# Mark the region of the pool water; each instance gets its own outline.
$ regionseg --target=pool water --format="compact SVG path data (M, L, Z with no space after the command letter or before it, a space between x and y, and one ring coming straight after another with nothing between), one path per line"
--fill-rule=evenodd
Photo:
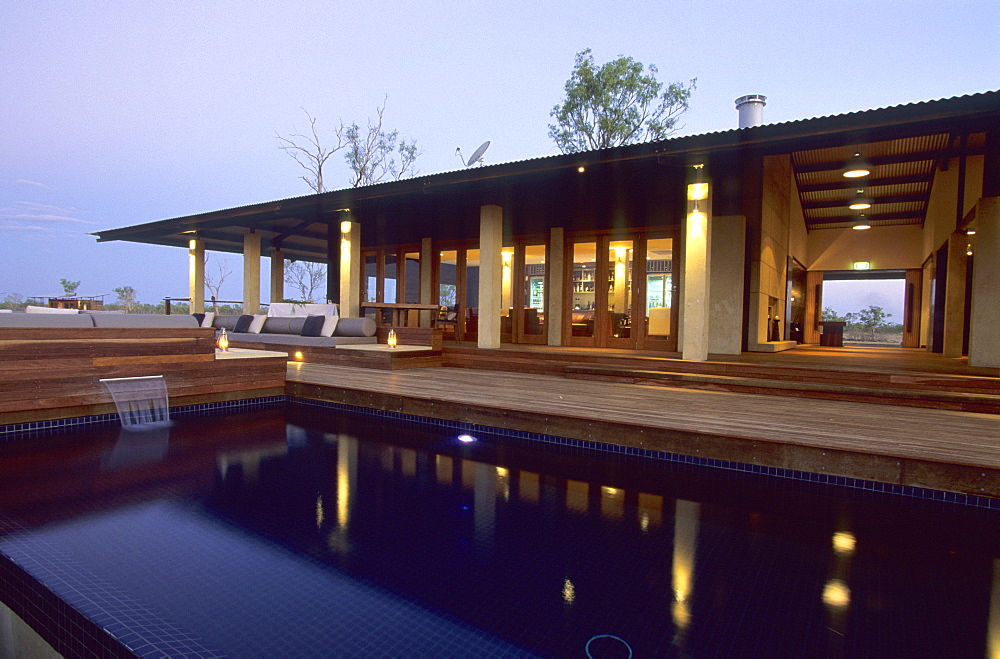
M145 434L104 427L0 446L0 513L7 521L0 551L142 655L239 656L487 656L634 657L803 656L997 656L1000 635L1000 515L993 511L528 442L486 434L463 438L435 427L291 404L280 410L180 419L168 430Z

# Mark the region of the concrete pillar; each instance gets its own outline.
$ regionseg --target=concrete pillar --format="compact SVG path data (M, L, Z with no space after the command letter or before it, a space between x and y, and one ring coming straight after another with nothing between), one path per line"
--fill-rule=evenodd
M563 344L562 332L563 328L565 268L565 241L563 228L558 227L550 229L548 257L546 264L547 283L546 296L547 345L559 346Z
M921 297L920 306L921 310L920 319L920 345L929 351L933 348L932 342L933 340L932 329L932 301L931 294L933 289L934 275L935 269L934 260L930 259L923 267L921 280Z
M741 216L712 217L710 289L709 340L708 352L714 354L740 354L742 343L745 243L745 218Z
M967 253L966 255L967 238L964 233L955 232L949 236L945 299L943 356L951 358L961 357L963 353L963 340L965 316Z
M244 235L243 256L243 314L258 314L260 309L260 271L261 249L260 235L250 230Z
M340 282L340 274L341 234L339 221L332 221L327 224L327 256L326 260L327 270L327 288L325 296L327 301L338 303L341 289Z
M358 222L345 221L341 223L340 268L339 312L342 317L360 317L360 297L362 272L361 253L361 226Z
M976 207L976 218L977 228L973 266L972 302L970 331L969 362L970 366L1000 368L1000 289L997 285L996 274L1000 269L1000 196L981 198Z
M685 226L686 235L684 265L683 330L682 359L707 361L709 349L710 282L711 262L711 197L706 186L701 194L696 186L705 184L688 185L687 216ZM698 200L690 197L704 197Z
M189 266L189 292L190 304L189 308L191 313L204 313L205 291L204 271L205 259L204 240L196 238L189 240L188 262Z
M502 304L503 248L503 208L495 205L483 205L480 210L480 271L479 294L478 347L483 349L498 348L500 344L500 323Z
M285 255L283 250L274 248L271 252L270 263L270 291L269 300L272 302L280 302L284 297L284 265Z
M419 296L420 304L431 304L433 301L433 268L434 261L433 246L433 242L431 238L423 238L421 242L419 277ZM420 311L420 327L430 327L431 317L431 311Z

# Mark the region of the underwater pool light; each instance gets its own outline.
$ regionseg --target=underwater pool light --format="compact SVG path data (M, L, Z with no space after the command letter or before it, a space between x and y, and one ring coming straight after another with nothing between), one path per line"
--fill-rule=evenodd
M469 443L477 441L475 437L467 434L457 436L459 441L465 443Z

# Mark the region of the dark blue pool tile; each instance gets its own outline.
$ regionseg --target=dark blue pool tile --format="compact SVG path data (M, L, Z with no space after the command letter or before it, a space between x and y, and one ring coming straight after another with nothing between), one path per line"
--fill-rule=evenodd
M487 427L467 423L437 419L330 402L290 397L288 402L334 410L341 410L360 414L448 428L469 433L485 433L568 447L585 451L599 451L621 456L645 457L652 459L794 480L811 483L934 501L961 506L994 509L1000 509L1000 499L955 493L948 493L909 486L774 467L658 451L606 444L599 442Z

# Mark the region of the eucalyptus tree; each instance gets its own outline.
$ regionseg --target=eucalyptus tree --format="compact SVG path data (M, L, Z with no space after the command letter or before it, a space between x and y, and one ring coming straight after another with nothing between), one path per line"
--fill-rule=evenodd
M335 143L324 144L319 135L316 125L316 119L306 109L302 108L308 118L310 128L307 133L293 133L286 137L276 133L276 137L279 141L279 148L287 154L306 171L307 175L299 177L316 193L321 193L325 191L324 180L324 167L328 159L334 154L347 146L344 135L345 126L342 121L334 130Z
M352 187L370 185L388 180L396 180L416 174L415 161L421 153L417 148L415 140L408 141L400 138L397 130L388 131L383 128L383 118L387 100L387 96L380 107L376 108L376 118L369 118L366 129L362 129L355 123L346 129L346 140L348 148L344 156L352 172Z
M646 72L643 64L630 57L621 56L598 67L589 48L577 53L571 77L564 83L565 97L550 113L556 122L549 125L549 135L564 154L665 138L679 130L678 119L688 108L690 96L696 86L696 78L686 85L677 82L665 85L657 79L658 68L651 64Z

